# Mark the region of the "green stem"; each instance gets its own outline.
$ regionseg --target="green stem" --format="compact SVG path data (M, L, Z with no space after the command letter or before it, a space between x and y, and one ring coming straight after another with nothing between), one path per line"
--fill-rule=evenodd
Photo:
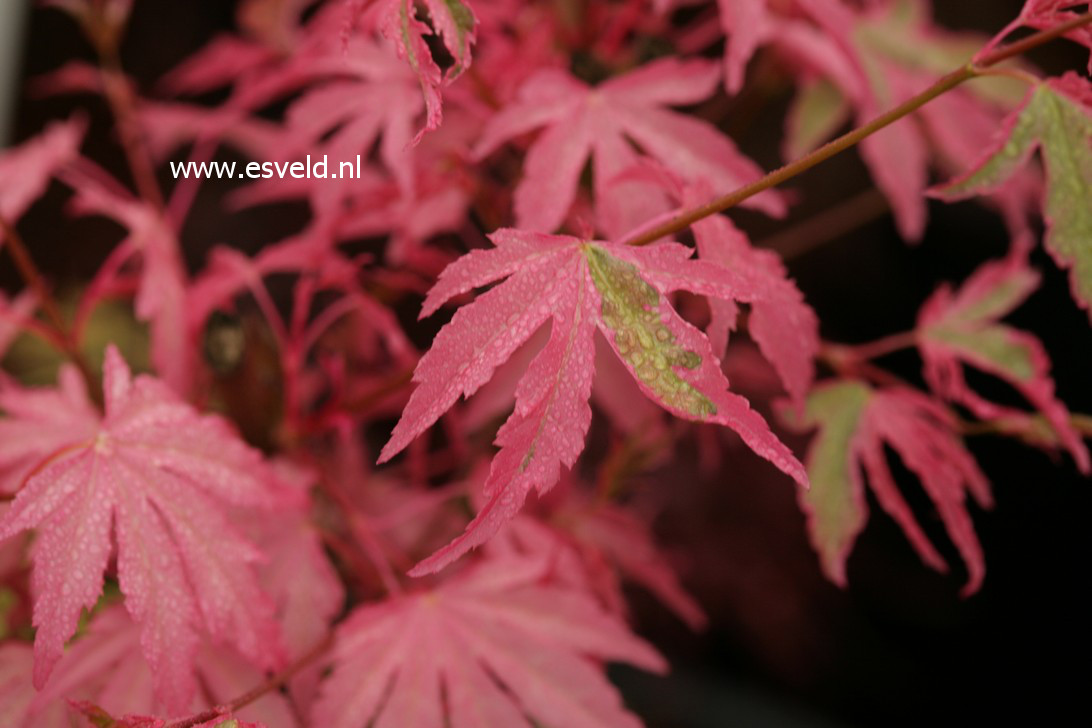
M741 188L701 206L685 211L627 242L632 245L646 245L663 237L676 234L696 222L734 207L762 192L777 186L857 144L866 138L914 112L929 102L966 82L983 74L984 70L1062 36L1075 29L1092 24L1092 13L1087 13L1047 31L1041 31L1014 43L1004 46L985 56L977 64L969 63L942 77L927 89L876 118L794 161Z

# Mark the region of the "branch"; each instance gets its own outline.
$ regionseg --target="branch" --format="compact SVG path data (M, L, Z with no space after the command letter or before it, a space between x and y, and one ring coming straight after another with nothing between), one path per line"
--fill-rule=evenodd
M122 68L116 43L97 46L100 60L100 76L106 101L117 124L119 140L139 195L162 215L165 210L165 201L157 180L153 161L144 142L137 122L136 105L131 88Z
M683 230L698 221L736 206L760 193L777 186L857 144L869 136L883 129L965 82L982 75L984 70L1064 35L1075 29L1092 24L1092 13L1087 13L1068 22L1005 46L983 57L977 64L969 63L944 76L922 92L869 122L755 181L704 205L688 210L628 241L632 245L645 245Z
M98 389L91 367L81 352L70 327L65 323L59 305L46 284L44 278L35 264L24 241L10 221L0 214L0 244L4 243L25 283L32 289L40 307L45 315L52 334L49 338L78 368L87 385L90 396L94 397Z
M280 688L301 670L324 653L334 642L334 635L331 631L323 640L289 666L260 685L226 704L168 724L165 728L190 728L239 711L269 693Z

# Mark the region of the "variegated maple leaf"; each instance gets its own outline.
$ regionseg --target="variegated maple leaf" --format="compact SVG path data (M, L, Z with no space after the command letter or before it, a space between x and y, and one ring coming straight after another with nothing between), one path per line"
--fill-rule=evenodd
M731 190L762 175L762 170L739 152L733 143L708 122L668 110L666 106L694 104L713 94L720 76L715 64L702 60L665 59L647 65L592 88L567 73L556 70L543 70L524 83L516 100L490 119L475 149L475 156L482 159L509 139L542 126L548 127L530 147L524 163L524 176L514 193L517 227L549 233L560 227L574 202L584 164L591 157L599 228L615 238L670 207L661 192L648 184L613 185L615 177L635 164L640 156L631 142L689 182L705 178L716 190ZM754 206L773 215L785 210L780 197L764 193L754 198Z
M748 277L763 289L764 295L751 303L747 331L776 371L786 391L798 402L802 401L813 381L815 372L814 362L820 347L818 319L795 284L790 278L783 262L774 251L755 248L744 233L725 215L712 215L694 223L692 228L699 257ZM647 177L663 187L686 208L696 208L714 198L714 190L703 180L688 185L683 179L654 163L647 163L623 175L621 179ZM730 332L736 328L739 307L731 300L710 300L711 319L707 330L715 355L724 358Z
M494 249L473 251L448 267L425 300L422 316L428 316L450 298L501 279L508 279L458 311L420 362L413 377L418 384L379 459L389 460L445 413L461 395L469 397L547 320L551 321L550 338L517 385L515 411L497 433L496 444L500 446L485 487L486 503L463 535L416 567L413 575L436 571L489 538L518 511L532 488L544 493L558 481L561 466L571 467L582 450L592 414L588 403L594 371L594 332L598 328L647 397L679 417L732 427L753 450L806 486L806 476L800 463L743 398L732 393L708 339L675 312L665 295L680 289L716 298L752 302L765 298L764 282L706 261L691 260L692 250L676 243L663 243L643 248L504 229L491 235Z
M989 483L957 435L951 415L933 399L905 387L877 390L862 382L848 379L820 384L809 396L801 425L818 429L806 456L811 489L798 492L801 506L806 514L810 536L827 576L838 585L846 585L845 564L854 542L868 520L864 477L882 507L899 525L924 562L938 571L947 572L947 563L925 535L899 491L887 460L885 447L893 448L908 469L918 476L970 573L962 594L974 593L980 586L985 572L983 553L964 502L968 492L981 507L992 506Z
M624 708L617 693L601 670L602 661L625 662L657 673L667 669L662 657L583 593L541 583L549 563L520 559L486 561L437 588L361 607L339 628L332 675L327 679L313 715L313 724L331 728L354 728L365 725L381 728L460 728L526 725L528 717L539 725L573 728L639 728L640 722Z
M1022 422L1024 430L1031 430L1037 425L1028 413L985 400L968 386L962 368L967 365L1000 378L1013 386L1038 410L1056 442L1071 453L1083 473L1090 471L1089 452L1071 422L1071 416L1064 403L1056 397L1054 383L1050 376L1050 360L1043 346L1033 334L999 323L999 319L1021 304L1039 285L1039 275L1027 265L1021 256L985 264L954 293L948 285L940 288L921 309L917 330L918 346L925 364L925 377L935 392L952 401L964 405L978 417L989 420L1005 420L1007 430Z
M385 0L386 4L380 24L383 34L394 42L400 56L405 59L419 79L426 106L426 125L416 137L417 142L423 133L438 128L442 121L441 87L461 75L471 64L471 48L476 39L476 20L469 4L459 0L420 0L427 13L431 28L418 15L417 0ZM436 61L426 41L426 36L437 36L451 58L451 64L443 70Z
M127 610L142 629L142 647L155 675L158 696L168 707L186 706L196 687L192 666L202 631L219 643L230 644L259 667L273 668L283 657L271 602L260 587L251 565L263 558L259 551L237 533L224 514L224 507L273 507L285 497L259 454L242 443L219 418L199 415L160 381L145 375L132 379L129 368L113 346L108 347L104 367L105 414L92 420L85 391L76 397L74 377L68 377L68 393L51 401L72 415L73 424L26 476L9 510L0 519L0 540L36 527L31 580L35 598L33 616L36 631L34 681L39 688L45 684L68 639L75 633L82 609L94 606L103 590L103 577L116 542L117 573ZM25 399L8 425L47 435L51 418L33 412L33 400Z
M870 4L860 11L838 0L796 0L823 32L814 44L797 33L782 33L785 21L779 20L770 41L822 79L804 84L789 115L785 153L792 158L824 143L853 115L861 125L925 89L939 77L968 62L983 41L971 34L947 32L933 22L930 5L922 0L899 0ZM866 138L858 148L877 185L890 202L899 231L906 240L920 240L927 222L926 190L931 165L949 174L970 164L979 155L983 138L992 133L1007 113L1019 103L1023 89L1020 82L1010 78L982 78L941 96L915 113ZM1023 223L1037 193L1036 178L1019 177L994 197L1014 231L1023 233Z
M1092 83L1072 71L1059 78L1049 79L1031 89L1022 104L1008 116L989 149L974 168L933 192L945 200L955 200L992 192L1004 184L1028 162L1037 148L1040 152L1046 172L1046 188L1042 206L1047 228L1044 245L1059 265L1070 270L1071 289L1076 301L1092 315L1092 207L1088 204L1092 196Z

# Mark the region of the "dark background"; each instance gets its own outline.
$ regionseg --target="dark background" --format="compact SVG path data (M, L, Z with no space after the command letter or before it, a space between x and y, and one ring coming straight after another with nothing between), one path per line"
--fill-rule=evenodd
M967 600L957 597L964 573L913 477L901 480L923 523L953 564L953 575L937 575L921 565L894 523L876 509L849 562L850 589L842 591L822 579L788 481L772 480L759 462L734 457L731 470L709 474L690 469L696 458L684 452L656 476L657 487L674 491L662 524L663 536L686 561L687 582L711 616L711 628L693 636L642 593L633 593L638 628L670 657L674 671L666 680L617 669L628 703L653 726L853 726L1047 724L1087 712L1089 633L1084 584L1092 539L1087 528L1092 492L1070 463L1001 439L978 438L969 444L995 485L997 506L992 513L973 512L987 558L988 575L981 593ZM997 217L970 202L953 206L933 204L927 238L915 248L902 243L886 215L789 260L792 273L819 314L825 339L856 343L911 328L919 306L941 281L961 281L983 260L1006 250L1007 236ZM144 92L154 93L154 81L217 32L233 26L233 3L218 0L138 0L122 59ZM1054 360L1059 395L1075 411L1092 413L1092 329L1069 297L1065 277L1040 250L1033 260L1045 275L1043 288L1010 320L1040 335ZM66 195L56 186L21 224L37 260L59 282L84 280L117 240L118 229L109 222L81 221L79 240L56 222ZM218 210L207 186L183 235L188 255L195 268L213 244L226 242L246 248L281 238L301 221L297 212L226 215ZM34 100L23 93L14 126L16 141L36 133L47 120L67 116L75 106L89 111L93 124L86 153L125 176L103 102L91 97ZM803 197L787 226L845 201L872 186L856 155L849 152L792 182ZM72 23L57 11L32 11L21 70L24 80L91 53ZM996 31L1019 12L1021 0L935 2L937 19L950 28ZM785 95L768 103L736 139L743 150L768 168L775 167ZM1082 67L1088 54L1070 43L1057 43L1032 55L1032 60L1051 71ZM884 361L902 376L918 381L918 359L909 354ZM738 219L760 239L785 227L743 215ZM0 281L9 292L19 285L7 259L0 262Z

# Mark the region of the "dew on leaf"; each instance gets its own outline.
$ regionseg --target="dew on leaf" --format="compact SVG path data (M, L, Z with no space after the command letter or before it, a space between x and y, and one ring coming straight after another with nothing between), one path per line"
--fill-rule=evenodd
M672 367L677 366L695 370L702 362L700 355L679 345L675 335L662 319L661 305L665 305L658 290L643 278L636 266L614 257L599 246L588 244L584 248L591 275L602 301L600 311L603 323L613 334L613 341L619 354L640 381L662 402L670 407L700 417L707 417L716 413L716 406L700 392L678 376Z

